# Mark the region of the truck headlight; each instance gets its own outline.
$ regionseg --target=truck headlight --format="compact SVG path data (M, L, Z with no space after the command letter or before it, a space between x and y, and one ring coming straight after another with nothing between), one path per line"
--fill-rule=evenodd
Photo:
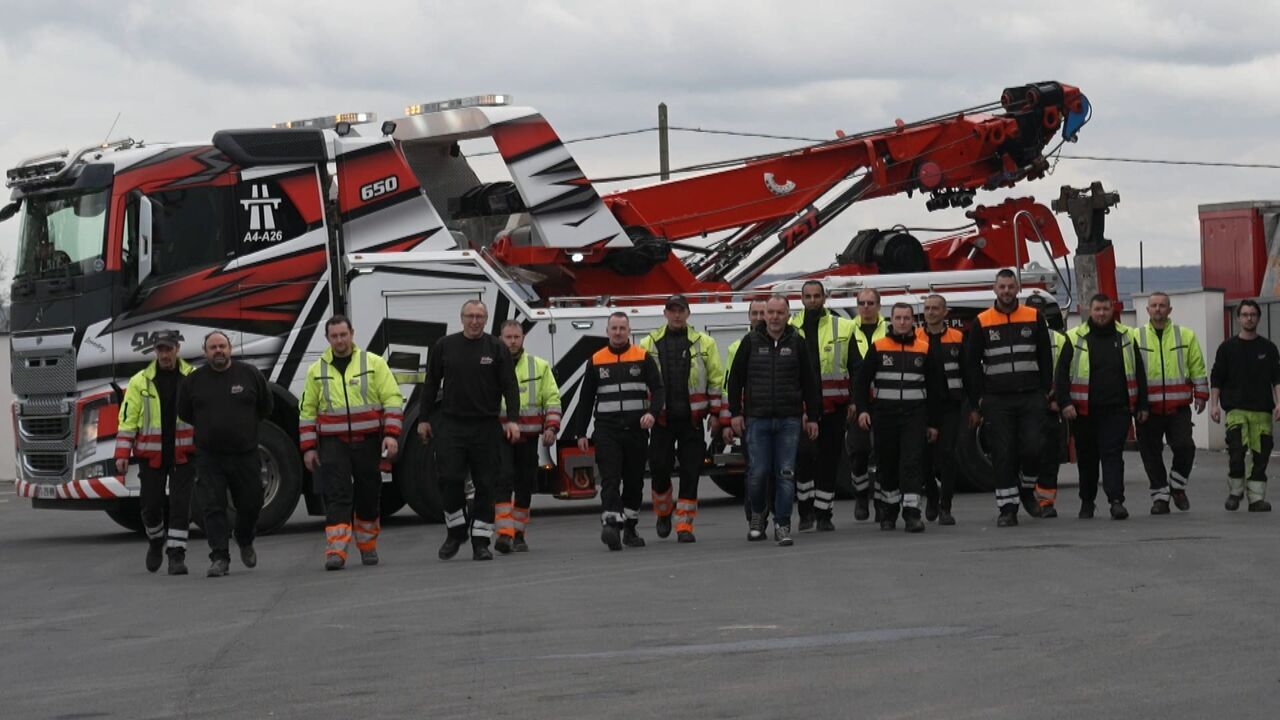
M105 394L89 397L79 403L77 409L78 420L75 441L77 463L92 456L97 450L97 446L100 439L114 436L117 428L118 414L118 405L113 402L114 394Z

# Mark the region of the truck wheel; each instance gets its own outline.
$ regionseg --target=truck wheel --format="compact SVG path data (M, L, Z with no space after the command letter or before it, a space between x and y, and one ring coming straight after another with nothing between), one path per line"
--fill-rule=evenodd
M303 470L300 456L290 436L271 421L262 421L259 430L259 449L264 497L263 507L257 525L257 532L264 535L273 532L283 526L293 514L300 495ZM198 490L193 493L192 519L203 531L204 527L204 507ZM234 528L235 510L232 499L228 497L227 519L229 528Z
M994 470L989 453L984 445L982 428L970 429L968 423L969 406L967 402L962 408L960 435L957 439L956 454L960 464L959 483L961 487L956 489L978 492L993 492L995 487Z
M383 482L380 491L380 517L385 518L393 515L405 506L406 503L398 488L397 484L394 482Z
M394 469L395 485L404 501L422 518L431 523L443 522L442 500L436 468L436 459L432 443L424 443L417 434L415 422L413 431L407 433L402 454Z
M135 498L122 499L117 509L104 511L116 523L129 531L139 534L144 534L144 526L140 514L140 502Z
M740 499L744 498L746 493L745 480L745 474L741 473L717 472L714 471L707 474L710 478L719 489L735 498Z

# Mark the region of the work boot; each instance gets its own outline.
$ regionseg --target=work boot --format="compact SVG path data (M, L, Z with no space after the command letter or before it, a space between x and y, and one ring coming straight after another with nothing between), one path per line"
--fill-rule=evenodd
M1251 502L1248 506L1248 512L1270 512L1272 508L1270 503L1263 499Z
M936 521L939 516L940 512L939 504L937 499L933 497L926 498L925 519L930 522Z
M257 556L254 548L251 544L249 545L240 546L240 555L243 565L247 568L254 568L257 564Z
M167 571L169 575L188 575L188 569L185 563L185 550L178 548L167 550L168 560L168 569Z
M692 531L679 531L677 534L677 539L678 543L696 543L696 537Z
M601 538L602 542L607 545L610 551L620 551L623 547L620 536L620 529L617 524L610 522L606 522L602 527Z
M997 520L997 527L1013 527L1018 525L1017 509L1009 511L1001 511Z
M207 577L220 577L229 574L229 560L225 558L214 558L206 574Z
M816 528L818 532L831 532L835 530L832 518L828 513L817 517Z
M774 532L774 539L777 545L781 547L788 547L793 545L793 541L790 534L790 527L783 525L776 525Z
M1045 505L1041 507L1040 519L1050 519L1059 517L1055 505L1049 504L1051 505Z
M656 528L656 533L659 538L664 539L668 537L672 530L672 519L670 515L660 516L657 517Z
M527 543L523 532L517 532L515 535L512 546L515 552L529 552L529 547Z
M921 533L925 531L925 523L918 511L911 512L904 512L904 525L906 533Z
M881 531L890 531L895 530L896 526L896 520L884 518L879 521L879 526Z
M1095 512L1095 504L1092 502L1086 502L1082 501L1081 507L1078 514L1078 518L1083 519L1093 519Z
M463 537L456 537L452 535L447 535L445 540L440 547L438 553L439 560L447 560L453 558L458 552L465 538Z
M870 502L871 492L869 489L861 491L855 493L855 498L854 517L856 521L864 521L868 520L870 516L869 504Z
M494 559L491 551L490 551L488 538L472 538L473 554L473 561L486 561Z
M766 536L765 530L767 526L762 514L752 514L749 523L749 530L747 538L749 542L763 541Z
M940 526L954 526L956 522L949 508L939 508L938 519L937 521Z
M638 533L637 527L638 521L632 520L628 520L623 528L622 541L623 545L627 547L637 548L645 546L645 541Z
M155 573L159 569L162 564L163 558L164 538L153 539L148 541L148 548L145 560L145 565L148 572Z
M325 571L334 571L343 569L345 565L345 559L340 555L336 553L330 553L326 555L325 562Z
M1185 490L1173 490L1171 493L1173 502L1179 511L1186 511L1190 509L1189 499Z
M805 533L814 531L815 527L815 518L813 512L801 512L799 513L798 532Z
M1110 503L1110 515L1115 520L1124 520L1128 518L1129 514L1122 502L1117 501Z
M379 562L379 557L376 548L365 551L361 551L361 560L363 565L368 566L376 566Z
M1040 507L1033 488L1021 488L1019 492L1021 502L1024 510L1028 516L1035 518L1040 517Z
M505 535L500 535L494 545L494 549L498 552L504 555L509 554L512 550L512 543L510 538Z
M1229 495L1224 505L1225 509L1229 511L1235 511L1239 508L1242 498L1240 495Z
M1170 514L1170 506L1168 500L1154 500L1150 512L1151 515L1165 515Z

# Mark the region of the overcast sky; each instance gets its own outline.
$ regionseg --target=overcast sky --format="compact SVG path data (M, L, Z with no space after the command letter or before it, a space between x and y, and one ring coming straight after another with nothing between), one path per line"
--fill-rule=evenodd
M501 91L541 110L564 139L654 125L657 103L666 101L674 125L816 137L867 129L996 100L1003 86L1050 79L1080 86L1094 105L1094 118L1068 152L1088 155L1280 163L1277 137L1280 14L1266 2L946 2L662 1L460 2L127 2L6 3L0 28L0 167L40 152L102 141L117 112L122 115L113 137L208 141L213 131L344 111L371 110L395 118L407 103ZM1047 203L1061 185L1100 180L1123 196L1107 227L1122 264L1136 264L1141 240L1148 264L1199 263L1198 203L1275 198L1280 171L1159 167L1063 160L1052 177L1015 188ZM963 225L961 210L926 214L918 196L885 199L857 205L779 268L823 267L858 228L896 225ZM572 146L588 177L656 170L656 136ZM789 147L792 143L674 134L671 143L674 166ZM18 223L0 224L0 244L10 256ZM997 203L1003 195L987 194L977 202Z

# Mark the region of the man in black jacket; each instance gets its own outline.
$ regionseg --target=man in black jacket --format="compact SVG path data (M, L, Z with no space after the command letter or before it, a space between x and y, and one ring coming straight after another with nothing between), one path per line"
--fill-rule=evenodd
M494 532L496 483L501 470L502 442L515 443L519 438L518 416L520 401L511 354L499 339L485 332L488 319L487 307L480 300L468 300L461 308L462 331L440 338L430 350L421 397L422 405L418 433L425 442L435 435L431 415L438 407L441 413L437 451L447 535L437 554L442 561L454 557L469 534L465 511L465 484L469 472L475 488L470 529L474 560L491 560L490 541ZM503 399L506 407L505 423L497 423Z
M273 396L261 372L254 366L232 359L230 339L223 333L215 330L205 337L204 350L207 363L186 377L179 388L178 417L193 426L197 474L196 489L204 509L204 527L210 548L211 565L207 577L221 577L229 572L229 550L227 519L227 499L229 490L236 509L235 537L243 564L250 569L257 565L257 557L253 546L258 518L264 501L258 440L258 423L270 416L273 408Z
M795 489L795 462L803 415L809 419L802 424L809 441L817 439L822 410L822 399L819 382L808 356L805 342L788 322L789 304L785 296L772 296L765 304L765 321L741 341L729 372L728 400L733 431L745 439L751 450L748 462L748 492L752 509L748 537L749 542L763 540L765 535L766 484L771 473L775 481L774 519L775 523L774 540L781 546L791 546L790 521Z

